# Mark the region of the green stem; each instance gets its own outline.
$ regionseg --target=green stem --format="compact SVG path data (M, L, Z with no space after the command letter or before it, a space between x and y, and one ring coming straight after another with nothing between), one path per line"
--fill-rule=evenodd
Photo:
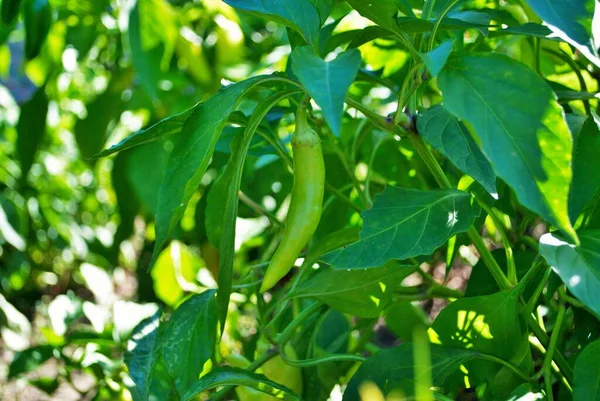
M298 315L280 334L276 336L275 341L278 344L283 344L287 342L293 335L295 331L303 322L309 318L315 313L322 309L323 305L319 302L315 302L303 310Z
M347 361L358 362L364 362L367 358L359 355L347 354L333 354L321 357L312 358L301 360L293 360L288 358L285 354L283 343L280 349L280 354L282 358L288 365L300 367L308 367L318 365L323 363L332 362L343 362Z
M560 373L563 377L566 385L570 388L572 387L571 383L573 382L573 373L572 369L570 365L567 361L562 354L559 353L553 356L554 361L560 370ZM538 339L543 346L547 349L550 340L537 321L532 315L527 315L527 320L530 327L534 334Z
M430 36L429 44L427 48L428 52L432 50L434 45L436 35L439 27L442 21L442 20L447 14L460 0L454 0L445 7L436 20Z
M399 94L397 109L393 120L395 125L398 125L400 123L403 116L403 110L407 100L408 96L408 86L413 79L415 74L423 67L423 63L416 63L411 67L404 80Z
M240 190L238 193L239 198L242 202L248 206L256 212L261 215L263 215L268 218L269 222L276 227L283 227L283 223L272 213L257 203Z
M480 205L485 212L489 215L493 222L500 235L505 251L507 262L507 267L508 279L512 287L518 282L517 273L513 252L510 241L507 235L503 224L500 220L496 214L493 209L483 202L479 202Z
M509 369L525 381L533 381L534 379L526 374L522 371L516 366L511 363L493 355L487 354L478 353L477 356L478 358L487 360L503 365Z
M558 312L555 324L550 339L541 371L543 372L547 400L553 401L552 386L552 370L551 368L553 357L556 351L559 337L566 312L566 306L562 303L560 303Z
M533 294L531 298L527 303L524 309L524 313L528 316L532 314L535 308L535 306L549 278L552 271L550 268L547 268L542 278L536 287ZM518 284L523 286L521 289L524 290L526 284L523 285L520 283ZM539 263L538 266L544 266L544 263ZM534 268L530 269L530 271L535 269ZM524 280L520 281L523 282Z
M483 239L475 227L473 225L467 232L471 240L479 252L485 264L501 289L506 289L511 287L510 282L488 249ZM437 160L435 158L430 150L420 137L416 134L411 132L407 136L410 141L413 145L428 167L440 187L446 189L451 189L452 186Z

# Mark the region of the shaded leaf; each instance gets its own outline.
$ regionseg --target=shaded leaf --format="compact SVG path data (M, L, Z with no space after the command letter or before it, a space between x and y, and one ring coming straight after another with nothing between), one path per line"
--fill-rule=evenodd
M600 129L592 117L569 116L568 121L570 124L574 139L573 156L573 175L569 195L569 214L571 221L575 221L585 206L594 196L600 188L600 159L598 156L598 149L600 149ZM571 124L574 118L583 119L582 124Z
M308 46L302 46L294 49L291 55L292 70L299 80L322 110L324 117L335 136L340 136L341 123L344 101L347 92L356 77L361 61L360 51L352 49L338 55L336 59L328 62L322 59Z
M573 401L596 401L600 400L600 339L586 346L576 359L574 370L573 397Z
M415 271L415 266L403 265L396 263L389 263L385 266L377 269L357 270L340 270L328 268L322 268L308 280L303 281L290 296L295 297L307 297L317 299L339 311L361 317L377 317L390 301L396 289L405 277Z
M436 105L418 117L417 126L420 135L432 146L446 157L458 168L464 173L469 175L479 182L490 194L496 194L496 177L491 164L475 142L465 126L441 105Z
M567 203L571 174L570 155L572 147L571 137L561 109L548 85L534 72L522 64L506 56L498 54L464 55L451 56L438 78L438 84L443 93L445 108L456 116L471 123L481 141L482 149L490 160L497 174L512 187L521 203L561 229L573 239L577 238L568 216Z
M211 357L215 348L218 317L214 290L208 290L202 293L192 296L177 308L166 325L161 344L162 357L170 376L174 378L177 390L182 398L197 380L205 364Z
M343 401L360 401L358 390L361 383L368 381L374 382L386 395L395 390L402 390L405 394L414 392L414 385L413 381L414 375L413 348L411 343L404 343L397 347L380 351L365 361L351 379L344 393ZM434 385L439 386L443 385L448 376L466 362L474 358L476 354L471 351L445 347L435 344L431 344L431 373Z
M465 192L454 190L441 190L423 191L389 186L375 197L373 208L362 213L364 222L359 241L325 255L322 260L335 268L344 269L357 269L381 266L390 259L401 259L430 254L454 235L468 230L480 212L479 206L471 204L471 196Z
M600 230L587 230L579 233L581 243L578 247L565 241L561 236L550 233L544 234L540 239L539 252L576 297L593 311L596 315L600 317Z
M35 93L32 98L22 105L19 118L17 125L17 141L16 145L21 166L21 172L23 179L25 179L34 161L46 130L46 119L48 112L48 99L45 92L45 87L41 86Z
M8 378L14 378L19 375L34 371L53 356L53 347L49 345L41 345L35 347L29 348L16 354L9 367Z
M160 309L152 316L144 320L136 326L127 345L127 350L124 359L129 371L129 375L136 386L130 389L132 396L135 401L144 401L148 399L150 387L154 373L154 369L160 356L160 349L158 341L159 335L159 327L161 312Z

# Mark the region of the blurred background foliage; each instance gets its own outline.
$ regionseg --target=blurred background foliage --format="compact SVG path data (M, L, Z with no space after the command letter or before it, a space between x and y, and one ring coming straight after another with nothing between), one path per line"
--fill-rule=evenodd
M163 251L151 273L147 271L154 238L153 222L157 193L171 145L168 138L121 152L115 158L95 159L94 155L108 146L168 116L179 114L214 94L225 83L239 81L252 75L286 70L290 39L284 26L247 14L239 14L218 0L1 0L3 7L16 3L21 12L0 22L0 398L12 400L19 394L30 394L31 399L115 399L129 399L123 355L130 332L141 320L154 314L160 306L167 310L179 304L187 294L214 288L218 262L217 249L208 241L204 225L207 189L227 160L229 144L239 128L228 127L220 138L209 171L187 209L170 245ZM293 177L274 149L257 138L246 163L240 209L237 267L266 260L272 227L256 210L256 204L282 217ZM370 23L340 1L332 11L325 53L354 39L365 63L351 94L384 116L395 110L394 90L408 71L407 54L394 40L363 38L358 34ZM388 139L360 120L346 114L340 140L356 165L359 178L371 164L371 185L382 189L385 182L419 188L435 187L410 145L380 146ZM596 82L585 69L575 72L556 42L556 53L544 52L540 68L557 90L596 92ZM255 304L239 293L235 295L222 348L256 348ZM485 36L481 31L470 29L464 39L470 46L489 47L532 65L533 41L526 36ZM508 24L528 22L531 16L513 2L469 1L473 9L486 9L495 21ZM330 194L325 202L324 222L316 234L316 241L344 227L353 210ZM340 157L324 143L328 182L353 199L352 184ZM288 141L290 110L272 110L264 129ZM331 312L329 328L317 333L327 334L347 323L345 316ZM259 276L241 270L236 290L256 281ZM240 108L250 112L262 94L258 92ZM570 101L569 107L584 108L581 100ZM431 104L437 95L433 88L429 90Z

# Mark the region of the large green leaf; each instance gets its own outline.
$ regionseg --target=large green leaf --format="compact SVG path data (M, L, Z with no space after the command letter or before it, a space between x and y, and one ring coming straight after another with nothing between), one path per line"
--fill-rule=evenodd
M260 123L270 110L283 99L297 93L297 91L281 91L270 96L261 102L253 112L251 118L242 134L234 139L230 159L222 174L212 187L207 201L206 218L206 230L209 238L220 250L217 301L222 329L226 319L233 278L233 265L235 254L236 223L239 199L239 192L244 164L252 138Z
M149 127L138 131L106 149L94 156L95 158L105 157L118 152L140 145L160 139L161 137L181 132L183 126L188 117L201 105L198 104L181 113L173 115L163 119Z
M46 119L48 112L48 99L45 92L45 85L36 91L32 98L22 105L17 126L17 141L16 145L21 166L21 174L23 179L25 179L33 163L46 130Z
M525 322L518 309L520 289L508 290L489 295L466 298L462 298L453 302L441 311L432 326L432 336L435 332L436 340L432 340L448 347L460 348L492 355L511 362L527 373L531 368L532 358L528 341L528 335L524 328ZM483 360L478 360L469 363L467 367L470 382L476 384L485 381L489 382L488 390L494 399L505 399L513 388L522 382L514 373L492 362Z
M296 47L291 55L292 70L309 93L322 110L324 117L335 136L340 136L341 123L344 101L347 92L357 75L361 62L360 50L352 49L338 55L336 59L328 62L322 59L308 46Z
M431 145L450 160L456 167L476 180L491 194L497 194L495 182L496 177L491 164L477 145L464 125L441 105L437 105L423 113L417 120L417 126L419 134Z
M576 359L574 370L573 397L573 401L600 401L600 339L586 346Z
M571 0L567 1L547 0L526 0L529 5L548 25L552 31L562 39L574 46L585 56L600 68L600 59L597 52L598 43L594 43L592 36L592 21L594 14L595 0Z
M257 76L226 87L207 101L199 105L186 120L183 126L181 134L175 137L172 151L167 163L167 168L159 191L156 218L156 241L151 263L155 261L167 239L181 218L188 202L198 187L205 172L214 150L218 137L226 122L228 117L235 109L244 94L258 84L272 80L278 80L277 76Z
M365 361L351 379L344 393L343 401L360 401L358 390L361 383L368 381L375 383L386 395L395 390L400 390L405 393L412 393L414 386L413 380L414 376L413 347L411 343L404 343L397 347L380 351ZM473 351L445 347L435 344L431 344L431 373L434 386L441 386L449 376L463 364L477 356Z
M520 202L562 230L573 239L578 238L569 221L567 206L568 194L571 177L571 161L572 139L562 111L550 87L534 72L519 62L500 54L464 55L451 56L438 78L438 84L443 93L445 108L456 116L471 123L480 139L483 151L491 161L496 173L513 188Z
M310 44L314 49L318 49L318 45L320 22L319 10L317 10L313 4L318 0L280 0L274 1L252 0L223 0L228 4L233 7L244 10L283 24L291 28L300 33L306 42Z
M158 346L159 330L159 325L161 310L151 317L144 320L135 328L127 345L127 352L124 359L129 371L129 375L136 386L130 389L132 396L135 401L144 401L148 399L149 391L153 376L154 370L160 356L160 347Z
M416 266L403 265L393 262L378 269L356 270L342 270L326 268L321 269L309 279L301 283L290 297L307 297L317 299L339 311L361 317L377 317L380 313L389 303L396 289L405 277L414 272Z
M527 341L523 328L524 320L518 315L519 290L510 290L488 295L459 299L451 303L443 309L433 323L432 328L441 344L451 347L468 349L495 355L502 358L509 358L514 355L519 341Z
M545 234L540 238L539 251L574 295L600 317L600 230L588 230L579 233L580 245L576 246L567 242L558 235L549 233Z
M286 401L300 401L301 399L286 387L268 379L263 375L249 372L240 368L228 367L220 367L205 375L196 382L182 398L183 401L189 401L195 399L199 395L210 389L223 386L245 386L255 389L279 399Z
M208 290L202 293L192 296L177 308L166 325L161 344L162 356L169 374L174 378L177 390L182 398L197 380L204 367L205 362L209 360L213 354L216 338L218 318L214 290Z
M471 204L471 195L457 190L443 190L423 191L389 186L375 198L373 208L362 213L364 222L359 241L325 255L322 260L336 268L343 269L360 269L381 266L390 259L401 259L430 254L455 234L468 230L480 212L479 206Z
M600 188L600 157L598 157L598 151L600 148L600 129L592 117L587 118L578 116L573 116L568 119L574 139L573 160L573 177L569 194L569 214L571 221L575 221L579 214L598 191ZM578 119L583 120L581 124L572 124L573 119Z

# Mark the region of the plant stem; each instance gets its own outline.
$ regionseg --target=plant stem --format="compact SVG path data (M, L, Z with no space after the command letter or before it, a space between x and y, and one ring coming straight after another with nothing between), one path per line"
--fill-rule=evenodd
M259 214L264 216L268 218L269 222L274 226L279 227L283 227L283 223L272 213L254 201L243 192L240 190L238 193L239 199L245 204Z
M279 345L286 343L291 338L295 331L303 322L309 318L315 313L320 310L324 306L319 302L315 302L303 310L298 315L280 334L276 336L275 341Z
M467 232L471 240L479 252L485 264L501 289L506 289L511 287L510 282L496 261L491 254L481 236L476 228L473 225ZM407 136L411 142L430 170L440 187L451 190L452 186L446 175L428 147L416 133L409 132Z
M433 48L435 40L435 37L442 20L447 14L460 0L454 0L445 7L444 9L437 18L431 33L429 43L427 47L427 52L431 51Z
M551 367L554 353L556 352L558 340L559 339L562 326L566 312L566 308L563 302L559 306L558 314L556 320L550 339L541 371L543 372L547 401L553 401L552 384L552 374Z
M496 214L493 209L483 202L479 202L480 205L485 212L489 215L493 222L500 235L505 251L507 262L507 273L510 284L512 286L516 285L518 281L516 267L512 249L510 241L506 233L505 228L503 224L500 220Z
M408 97L407 92L409 83L413 80L414 75L423 67L423 63L416 63L411 67L404 80L399 94L397 109L393 120L395 125L399 124L403 115L403 110L406 103Z

